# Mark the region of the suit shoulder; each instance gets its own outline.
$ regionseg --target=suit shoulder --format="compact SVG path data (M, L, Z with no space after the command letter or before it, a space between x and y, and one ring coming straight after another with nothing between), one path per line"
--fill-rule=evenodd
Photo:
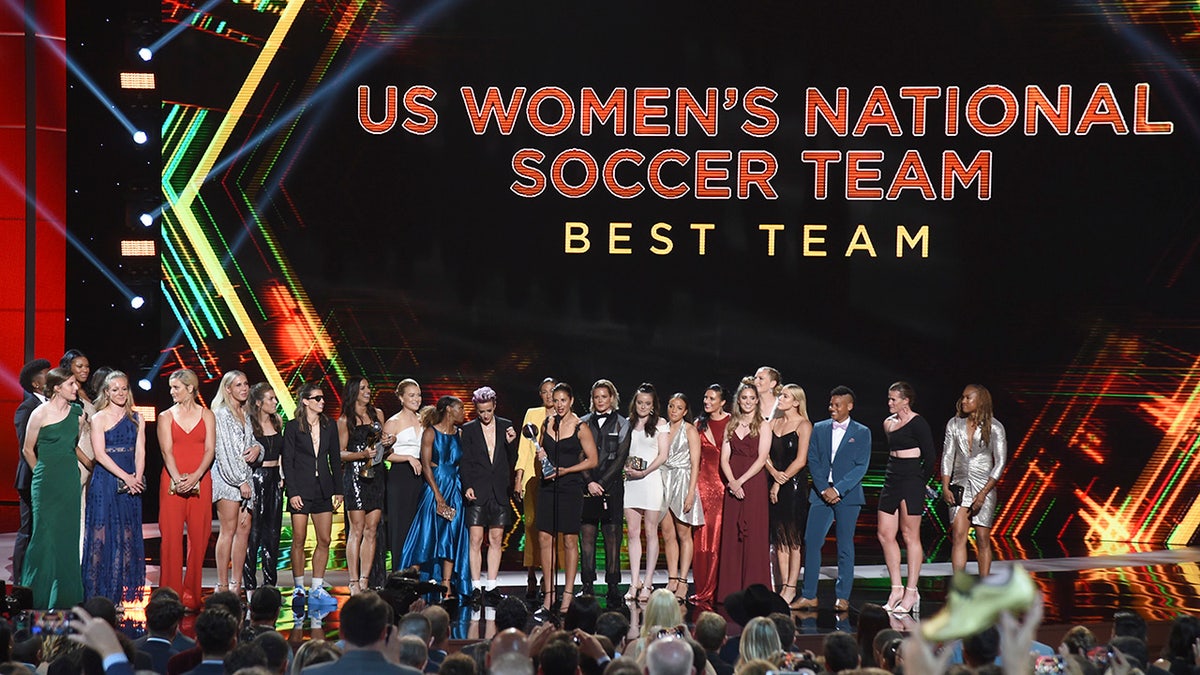
M476 419L462 425L461 430L466 431L467 429L476 427L481 425L481 422L477 419Z

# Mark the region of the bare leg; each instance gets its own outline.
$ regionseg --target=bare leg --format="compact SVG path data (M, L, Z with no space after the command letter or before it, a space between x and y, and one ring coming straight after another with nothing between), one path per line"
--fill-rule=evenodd
M693 542L693 529L691 525L683 522L676 522L675 527L679 545L679 567L678 571L679 583L682 591L686 592L688 585L687 578L690 572L693 556L694 549Z
M484 536L484 527L472 525L469 529L469 566L471 577L473 582L481 579L482 559L482 544Z
M803 561L802 550L800 546L790 547L789 567L787 569L787 579L785 583L789 584L791 597L789 603L799 595L798 585Z
M299 514L291 513L292 531L292 541L290 553L293 575L297 579L305 575L306 565L306 560L304 547L307 535L308 519L307 514Z
M492 580L497 579L503 550L503 528L488 528L487 579Z
M660 511L645 510L644 515L646 526L646 543L645 584L648 589L653 588L653 580L655 568L658 560L659 552L658 526L661 515Z
M668 580L667 589L675 593L678 585L677 579L680 559L680 550L675 526L676 522L673 514L669 509L665 509L660 520L660 530L662 534L662 546L665 552Z
M371 575L377 544L377 533L383 510L377 509L365 513L360 559L360 575L359 580L363 589L367 588L368 584L367 580Z
M965 569L967 560L967 541L970 527L969 514L969 508L959 507L951 525L952 545L951 558L953 571L957 572Z
M980 576L984 577L990 574L990 567L994 557L993 547L990 538L990 527L975 526L975 538L976 542L978 563Z
M323 578L327 568L331 541L332 523L333 514L331 512L312 514L317 543L314 551L312 568L314 578Z
M901 605L905 608L912 607L914 602L919 598L916 590L920 575L921 566L923 559L923 548L920 535L921 515L911 515L908 510L907 501L901 503L900 520L901 533L904 539L907 552L908 577L906 591Z
M564 534L564 568L565 584L562 605L562 609L566 610L573 596L579 555L578 542L578 534Z
M252 513L248 510L241 509L239 505L232 544L231 559L231 588L236 591L240 583L237 571L244 568L248 552L250 531L252 524Z
M628 548L631 572L630 595L636 595L636 590L640 583L640 576L642 545L641 539L642 523L641 512L636 509L624 509L628 530Z
M903 587L900 574L901 552L897 538L899 527L899 517L897 513L886 513L882 511L877 511L878 538L882 548L891 586L891 592L888 600L884 607L889 610L894 607L903 599Z
M365 512L361 510L347 510L349 525L346 535L345 548L346 561L351 583L357 585L358 580L361 575L360 567L362 538L364 530Z
M539 531L538 536L541 566L543 573L543 588L544 596L543 607L549 609L553 600L553 585L557 570L549 564L553 557L553 551L555 544L555 536L547 532Z
M445 590L444 597L451 597L453 594L452 588L453 570L454 561L452 560L446 559L442 561L443 580L442 584Z
M228 588L229 584L231 553L235 533L240 502L222 499L217 501L217 511L219 523L219 532L216 544L215 551L217 570L217 586L219 590Z

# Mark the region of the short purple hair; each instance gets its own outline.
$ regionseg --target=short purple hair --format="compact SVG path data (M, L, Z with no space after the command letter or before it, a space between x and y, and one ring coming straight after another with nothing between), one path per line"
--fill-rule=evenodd
M496 392L491 388L486 385L475 390L472 395L472 402L476 405L487 402L495 402L497 398Z

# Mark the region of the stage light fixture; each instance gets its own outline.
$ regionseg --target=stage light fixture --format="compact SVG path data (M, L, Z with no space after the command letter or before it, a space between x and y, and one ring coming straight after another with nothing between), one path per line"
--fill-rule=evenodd
M142 61L147 62L151 61L153 57L153 53L148 47L143 47L138 50L137 54Z
M145 378L143 378L138 381L138 386L143 390L148 392L151 388L151 381ZM150 419L146 421L151 421Z
M156 418L156 409L152 406L146 406L134 405L133 409L135 413L139 414L144 422L151 423L155 422ZM150 383L144 379L138 382L140 388L148 391L150 388Z
M128 257L152 257L157 255L155 240L144 240L126 239L121 241L121 255Z
M138 219L141 224L145 227L149 227L153 225L154 219L153 215L147 212L143 212Z
M140 309L145 303L145 299L139 295L134 295L130 300L130 304L133 309Z
M119 77L120 85L122 89L146 90L152 90L156 88L156 81L154 73L146 72L120 72Z
M148 138L147 134L143 131L139 130L135 130L132 136L134 141L139 145L147 143Z

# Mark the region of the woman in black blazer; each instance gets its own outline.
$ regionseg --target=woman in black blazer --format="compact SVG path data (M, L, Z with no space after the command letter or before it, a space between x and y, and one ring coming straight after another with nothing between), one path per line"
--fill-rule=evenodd
M309 516L313 521L317 542L313 555L312 591L307 600L327 603L334 600L323 587L323 577L328 561L331 538L333 512L342 505L343 495L340 477L342 472L337 427L323 413L325 402L323 391L318 383L305 383L297 394L298 405L293 417L284 428L281 458L292 526L291 560L295 582L292 603L305 601L305 543Z
M460 439L463 454L460 466L469 536L470 562L473 590L470 600L474 606L484 602L490 606L496 606L502 597L496 588L503 544L503 533L511 524L510 493L511 475L516 462L517 434L511 421L495 415L497 402L495 390L485 386L474 391L472 399L478 417L461 428ZM488 542L487 579L481 583L482 565L482 547L486 529Z

